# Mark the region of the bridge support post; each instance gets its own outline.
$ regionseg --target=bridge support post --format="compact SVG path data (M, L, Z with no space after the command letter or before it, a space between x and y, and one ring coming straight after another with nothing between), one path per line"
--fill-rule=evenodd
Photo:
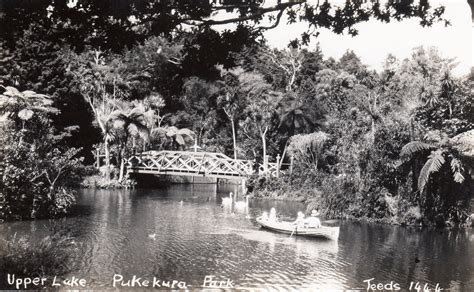
M244 177L241 181L241 183L243 195L246 195L247 193L246 183L246 179Z

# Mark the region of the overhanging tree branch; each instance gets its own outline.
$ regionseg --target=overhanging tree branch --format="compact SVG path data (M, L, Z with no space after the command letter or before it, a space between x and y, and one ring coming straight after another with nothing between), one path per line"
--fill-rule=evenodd
M306 0L302 1L293 1L285 3L280 3L274 6L264 8L260 8L255 11L248 14L237 17L229 18L221 20L206 19L190 18L186 18L182 19L182 22L191 25L205 26L222 25L232 23L238 23L250 20L255 20L268 13L279 11L280 19L281 15L287 8L306 3ZM224 9L224 5L223 7L219 7L219 9ZM214 7L213 10L217 10Z

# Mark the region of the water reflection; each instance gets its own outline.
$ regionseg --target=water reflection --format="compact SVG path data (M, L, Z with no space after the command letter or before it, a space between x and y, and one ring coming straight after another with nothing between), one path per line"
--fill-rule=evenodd
M352 275L350 282L354 282L358 279L369 279L375 277L377 281L384 282L396 281L403 287L409 287L411 281L432 284L440 283L442 287L450 287L454 278L459 283L464 283L464 288L474 287L474 280L473 259L474 246L468 239L472 230L426 230L420 231L414 228L407 228L351 223L345 223L341 228L339 261L352 264L345 269L345 274Z
M70 217L55 221L59 227L72 232L82 246L79 269L74 275L86 278L90 288L111 287L112 276L116 273L129 277L133 275L145 277L184 281L195 287L200 286L206 275L214 275L232 279L240 288L313 289L344 289L364 287L363 280L373 278L380 282L396 281L404 289L413 281L433 284L440 283L441 287L465 289L474 286L474 244L472 230L425 230L421 232L416 229L345 222L341 226L339 241L324 241L290 236L260 229L254 219L274 206L282 217L295 217L297 212L305 208L302 204L295 202L251 200L245 208L221 208L222 198L237 189L228 185L178 185L167 189L153 190L117 190L111 191L89 190L81 191L81 198L75 212ZM0 235L11 234L15 232L41 237L47 229L48 221L32 221L0 224ZM246 200L241 195L238 200Z

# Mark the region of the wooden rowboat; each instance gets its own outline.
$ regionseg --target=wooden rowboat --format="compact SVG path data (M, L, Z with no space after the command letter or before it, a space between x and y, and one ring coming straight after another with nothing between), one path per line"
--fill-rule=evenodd
M337 241L339 235L339 231L340 227L334 227L322 226L318 228L297 227L295 231L295 226L292 222L280 221L272 221L264 220L259 217L256 219L257 223L261 225L264 228L278 232L283 233L296 235L300 236L315 237L328 239Z

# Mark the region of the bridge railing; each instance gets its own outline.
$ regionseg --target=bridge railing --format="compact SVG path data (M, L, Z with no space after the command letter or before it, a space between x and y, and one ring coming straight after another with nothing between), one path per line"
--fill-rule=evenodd
M148 171L181 173L194 174L232 176L247 176L253 174L253 162L246 160L234 160L222 154L217 153L201 152L171 151L149 151L144 153L138 154L128 159L127 164L128 168Z
M289 168L290 164L288 163L281 163L278 165L279 163L274 163L268 162L267 165L267 173L274 177L278 177L282 174L284 174L288 171L280 169L283 166L288 166ZM264 167L261 163L259 166L259 173L260 175L264 175L265 173Z
M238 159L233 159L221 153L203 152L175 151L156 151L152 150L135 155L128 159L127 164L127 168L134 172L161 173L178 174L180 173L188 175L208 175L226 177L244 177L252 175L256 172L255 161ZM280 170L282 166L291 165L281 163L278 159L276 163L267 162L267 167L265 172L264 166L260 164L257 170L259 175L269 175L277 177L281 174L287 172Z

